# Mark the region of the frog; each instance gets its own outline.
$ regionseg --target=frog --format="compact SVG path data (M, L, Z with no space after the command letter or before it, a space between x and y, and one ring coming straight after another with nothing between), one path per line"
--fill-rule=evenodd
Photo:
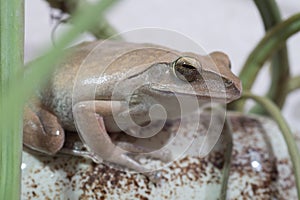
M151 120L148 114L152 101L147 102L149 97L158 99L173 111L168 116L175 119L180 113L172 102L176 102L177 95L195 97L199 102L218 101L222 100L226 103L232 102L241 96L242 88L240 79L232 73L230 58L222 51L216 51L206 55L201 55L189 52L183 52L159 45L147 43L136 43L121 41L99 40L101 41L84 42L66 50L66 56L58 65L45 86L40 89L24 107L23 128L23 145L32 149L50 155L55 155L61 151L66 141L66 131L81 135L83 142L99 160L122 166L137 171L142 171L146 168L127 154L129 153L121 148L117 148L110 137L109 133L122 133L124 127L120 129L114 119L114 113L123 114L124 118L132 117L138 126L147 123ZM83 130L77 130L76 120L85 125ZM130 111L122 109L122 102L128 103ZM91 119L96 119L97 124L91 125ZM74 87L76 92L80 98L74 98ZM141 84L141 87L135 88L137 83ZM153 157L163 157L163 155L153 155ZM115 92L116 87L122 88ZM130 145L131 149L136 147ZM94 94L90 95L91 90Z

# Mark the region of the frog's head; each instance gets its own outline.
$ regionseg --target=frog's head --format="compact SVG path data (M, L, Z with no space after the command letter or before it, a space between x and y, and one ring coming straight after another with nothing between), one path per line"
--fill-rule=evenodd
M129 102L129 108L131 116L137 124L142 124L151 121L147 113L152 105L158 104L162 105L167 113L168 118L175 118L185 113L189 113L195 111L203 103L215 102L228 103L240 97L242 89L240 79L231 72L230 62L226 54L219 52L212 53L207 56L201 56L190 53L181 54L177 52L165 52L156 58L156 62L152 62L151 65L143 65L143 67L131 69L132 73L124 79L118 83L117 88L118 94L122 94L123 98ZM161 115L155 114L156 118ZM135 62L139 61L136 58Z
M220 100L223 102L228 103L240 97L241 96L242 88L240 79L233 74L231 70L230 60L227 55L221 52L215 52L205 56L201 56L191 53L186 53L177 57L176 59L171 62L165 63L157 63L153 65L145 72L145 80L148 77L152 77L147 88L150 92L155 93L155 96L161 95L168 96L172 94L181 95L194 95L201 100L211 99L212 101L216 100Z
M230 62L226 54L219 52L215 52L205 56L201 56L191 53L183 53L166 49L148 48L149 49L136 50L122 56L120 60L115 60L114 65L108 69L114 72L114 67L123 71L121 80L117 75L118 82L114 84L109 84L110 87L114 87L111 99L117 100L121 99L125 102L129 103L128 112L127 108L125 113L130 114L132 118L137 124L141 124L151 121L148 114L153 105L161 105L165 108L168 118L176 118L182 114L189 113L197 109L203 103L214 101L224 103L228 103L240 97L242 89L240 79L231 72ZM124 113L123 118L128 117ZM161 115L155 114L156 118ZM122 66L122 68L117 68L117 66ZM196 102L201 104L194 104Z

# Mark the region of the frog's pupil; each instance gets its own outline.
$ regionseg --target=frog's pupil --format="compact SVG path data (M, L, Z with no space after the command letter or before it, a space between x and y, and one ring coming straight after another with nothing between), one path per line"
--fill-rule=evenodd
M195 69L195 67L188 64L184 64L186 63L182 64L182 67L188 69Z
M180 73L188 82L192 82L192 81L196 80L198 74L199 74L196 68L193 66L186 64L181 64L177 69L178 73Z

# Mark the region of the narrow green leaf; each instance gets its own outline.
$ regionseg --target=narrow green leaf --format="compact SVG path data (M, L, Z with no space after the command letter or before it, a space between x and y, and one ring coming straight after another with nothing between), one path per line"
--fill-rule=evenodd
M288 52L285 44L283 44L281 48L276 52L272 56L271 72L272 74L270 87L266 96L273 101L277 105L281 108L285 101L287 94L287 85L289 77L289 69ZM254 0L255 3L259 11L264 23L265 29L267 31L274 27L277 24L281 22L281 18L279 10L275 0L263 0L265 1L258 0ZM251 112L259 114L267 114L266 110L260 105L256 105L251 111Z
M82 10L74 15L74 27L63 36L55 48L51 49L44 57L31 65L26 67L24 73L23 62L23 27L24 23L23 14L23 0L1 0L0 9L1 41L0 45L1 49L0 84L0 120L1 124L0 143L0 199L7 199L12 200L20 198L20 170L22 143L22 105L27 97L29 97L35 89L47 80L47 78L54 69L55 64L63 57L63 49L83 31L91 27L98 22L97 16L117 0L103 0L94 5L87 6Z
M71 16L67 19L62 21L65 23L73 23L73 17L76 10L81 9L82 5L87 5L90 3L86 1L84 1L64 0L63 2L55 0L46 0L52 8L58 9L63 13L69 14ZM98 39L106 39L111 37L112 36L117 34L117 32L112 25L108 22L104 16L105 15L98 15L97 17L98 23L94 24L93 26L88 28L86 31L90 32L92 34ZM120 39L120 37L115 37L112 39Z
M222 134L224 138L226 149L224 153L224 163L222 171L221 185L221 189L220 200L226 200L227 198L228 180L229 180L231 165L232 153L233 145L232 130L231 123L226 119L224 127Z
M98 21L97 17L102 15L106 9L116 2L116 0L103 0L95 5L87 5L79 11L75 12L73 20L73 25L72 29L65 33L58 41L55 47L48 51L45 56L42 57L28 66L26 67L23 86L23 94L27 97L36 89L42 84L46 82L47 78L54 70L56 65L64 56L64 48L83 32L99 22Z
M5 0L1 0L0 3L0 199L4 199L15 200L20 199L21 160L22 140L22 108L20 103L17 99L20 97L16 94L12 96L9 95L9 88L14 84L18 84L13 82L14 78L13 78L23 65L23 59L24 15L24 7L23 0L13 0L9 1Z
M288 83L288 91L289 93L294 91L298 89L300 89L300 76L295 76L297 77L290 78L289 82Z
M291 36L296 33L300 30L300 13L299 13L280 23L270 30L263 38L255 48L249 56L240 74L240 78L241 78L244 90L249 91L251 88L257 75L265 61L276 51L284 45L286 40ZM237 101L230 107L241 111L245 108L244 107L245 101L243 100L241 101Z

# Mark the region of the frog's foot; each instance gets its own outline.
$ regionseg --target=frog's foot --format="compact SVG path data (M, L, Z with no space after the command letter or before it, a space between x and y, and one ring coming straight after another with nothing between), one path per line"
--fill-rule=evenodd
M23 124L23 144L28 147L35 150L48 154L54 154L58 152L62 147L64 143L65 137L64 131L58 121L57 117L48 111L41 108L36 108L34 112L32 109L25 105L24 111Z
M83 139L84 143L94 156L98 158L99 161L103 160L104 161L127 167L127 168L132 169L138 172L150 171L144 167L130 156L127 151L124 150L115 145L108 134L103 120L103 116L108 116L112 114L113 106L117 111L120 107L120 103L109 101L84 101L76 104L73 108L75 114L74 116L77 122L79 122L81 126L79 131Z
M110 143L108 148L112 150L109 155L110 156L102 158L104 161L123 166L129 169L134 170L137 172L141 172L142 173L150 171L150 170L143 166L142 165L142 164L135 160L131 154L128 150L130 149L132 150L137 149L132 145L124 143L123 144L119 143L119 145L115 145L110 139ZM99 125L104 131L105 129L103 118L98 115L97 117ZM104 134L107 134L106 130ZM120 148L120 146L123 146L123 148ZM128 148L127 150L125 149Z

